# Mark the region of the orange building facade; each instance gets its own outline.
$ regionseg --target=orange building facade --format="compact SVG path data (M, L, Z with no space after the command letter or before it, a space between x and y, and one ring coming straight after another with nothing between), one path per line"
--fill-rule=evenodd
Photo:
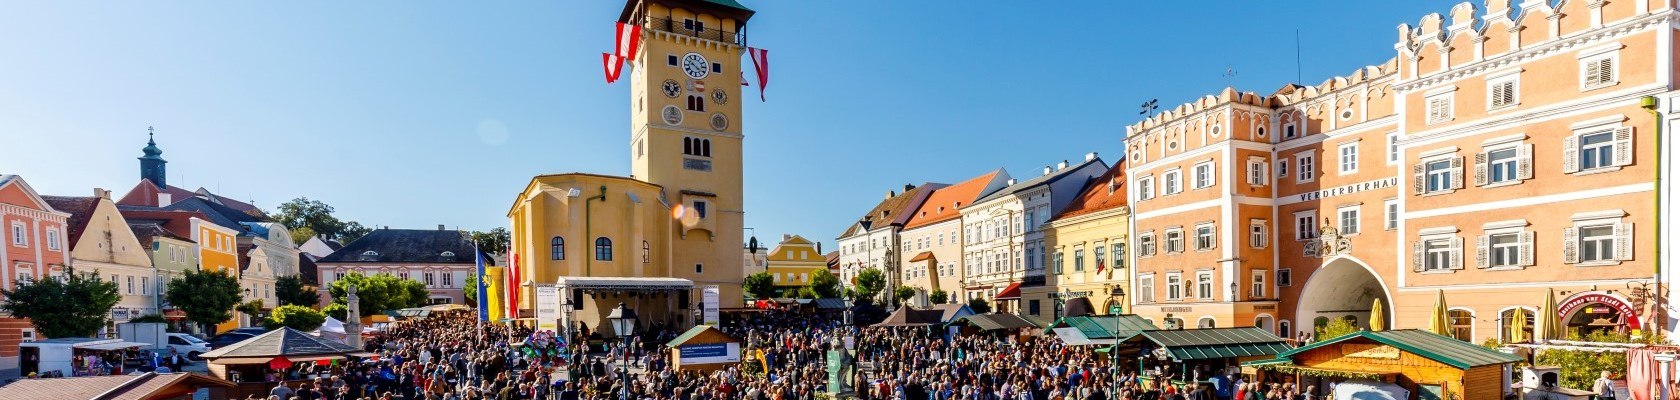
M1437 294L1444 292L1455 337L1476 342L1506 337L1515 318L1532 318L1549 287L1558 294L1560 315L1569 331L1608 330L1636 333L1668 325L1657 304L1658 194L1659 150L1656 116L1674 87L1676 10L1670 2L1655 0L1612 2L1567 0L1560 2L1488 0L1482 7L1467 2L1398 29L1395 58L1313 86L1289 85L1268 96L1227 90L1159 113L1127 128L1129 202L1134 210L1132 300L1135 312L1163 325L1187 328L1257 326L1287 337L1303 336L1332 319L1347 319L1362 327L1379 317L1395 328L1425 328ZM1383 315L1371 315L1373 303L1383 304Z
M15 289L19 281L62 275L69 261L69 250L67 222L70 214L54 209L46 202L18 175L0 175L0 228L0 267L0 285L8 289ZM19 343L47 338L36 333L29 319L13 318L9 315L0 315L0 369L18 368L19 362Z

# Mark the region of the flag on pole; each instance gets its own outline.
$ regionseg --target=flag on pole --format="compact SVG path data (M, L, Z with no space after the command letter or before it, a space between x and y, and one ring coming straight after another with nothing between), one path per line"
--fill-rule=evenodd
M603 53L603 65L606 82L610 84L616 82L619 78L622 72L625 61L624 57L608 53Z
M758 81L758 86L761 96L761 102L764 101L764 91L767 85L769 72L768 50L764 49L748 47L748 52L754 64L755 71Z
M518 299L520 288L520 271L518 254L516 252L511 255L509 266L504 274L506 281L504 285L506 289L506 300L507 318L511 319L515 319L519 318L519 306Z
M614 54L626 60L633 60L639 51L641 44L641 37L642 27L639 25L632 25L619 22L616 27L616 40L617 44Z
M486 288L486 284L485 265L482 252L478 248L476 240L474 246L476 269L475 289L477 294L475 297L479 322L489 321L488 300L488 296Z

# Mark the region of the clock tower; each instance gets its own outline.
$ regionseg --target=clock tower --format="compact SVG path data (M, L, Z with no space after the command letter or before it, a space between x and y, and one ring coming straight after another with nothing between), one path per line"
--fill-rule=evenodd
M631 153L633 178L662 186L673 213L676 235L671 242L672 276L693 280L696 287L719 285L721 307L742 307L743 179L741 84L745 49L744 25L754 12L733 0L628 0L619 22L642 26L642 48L628 67L631 84Z

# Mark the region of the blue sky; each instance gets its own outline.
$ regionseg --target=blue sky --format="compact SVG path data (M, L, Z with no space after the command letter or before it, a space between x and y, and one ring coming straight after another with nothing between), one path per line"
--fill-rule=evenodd
M135 184L147 126L156 126L173 185L206 188L268 208L300 195L327 202L343 217L371 225L422 228L443 224L471 230L502 226L512 198L534 174L576 171L628 175L628 83L604 84L598 56L613 45L612 25L623 2L547 1L170 2L0 1L0 173L20 173L43 194L84 195L99 186L123 193ZM1002 166L1017 176L1097 150L1109 162L1118 157L1124 126L1138 120L1137 104L1155 97L1167 108L1228 86L1267 94L1296 78L1295 33L1300 30L1302 79L1313 84L1394 57L1395 26L1450 9L1451 1L1133 2L780 1L743 0L759 14L747 25L752 45L769 49L773 67L766 103L745 99L747 225L766 241L788 232L828 242L890 190L909 182L953 182Z

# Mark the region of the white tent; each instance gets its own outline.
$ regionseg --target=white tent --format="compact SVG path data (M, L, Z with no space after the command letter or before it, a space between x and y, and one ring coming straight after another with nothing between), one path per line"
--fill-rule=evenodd
M345 324L341 321L333 317L328 316L321 326L315 331L311 333L317 336L330 339L341 342L346 342L346 337ZM362 333L370 333L377 332L377 330L369 327L363 327Z

